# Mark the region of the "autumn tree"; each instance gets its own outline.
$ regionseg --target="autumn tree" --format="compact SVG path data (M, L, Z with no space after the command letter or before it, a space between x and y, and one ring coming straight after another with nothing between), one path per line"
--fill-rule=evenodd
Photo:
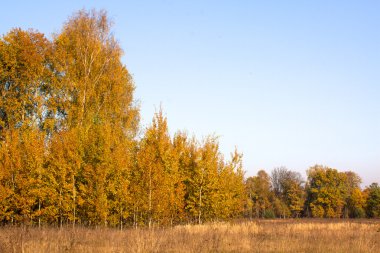
M226 219L238 217L242 215L244 208L244 203L246 199L245 191L244 178L244 174L242 160L242 155L236 149L235 152L231 154L231 160L221 167L218 174L217 193L217 199L215 202L215 206L216 218L221 219Z
M50 187L50 191L52 192L51 200L55 207L54 216L57 223L61 226L68 223L75 224L78 219L78 209L77 184L76 180L78 176L77 174L82 162L82 156L77 132L73 131L60 131L62 132L55 133L50 142L48 155L46 159L46 168L49 172L50 177L48 179Z
M59 33L49 40L37 31L14 29L0 39L0 191L0 218L3 222L40 224L44 223L101 225L122 227L126 222L153 224L174 224L185 220L201 222L205 220L233 218L241 213L244 196L244 176L241 154L235 152L230 161L225 161L219 149L217 138L208 136L200 145L195 138L189 139L183 133L170 138L166 120L161 111L155 115L152 123L140 141L137 137L139 126L139 112L133 97L135 87L126 68L121 62L122 50L112 34L110 22L105 12L81 10L70 17Z
M262 218L271 216L275 216L274 215L271 201L273 192L272 194L271 186L270 177L264 170L259 170L256 176L247 178L246 182L246 186L248 197L252 204L250 205L252 209L250 212L252 216L258 218Z
M104 11L91 11L81 10L68 19L61 31L49 39L35 30L12 29L0 39L0 222L7 224L54 224L62 226L66 224L100 225L122 228L126 225L168 225L230 219L239 217L242 213L251 218L296 217L303 215L317 217L379 217L380 190L378 184L373 184L362 191L360 176L351 171L341 173L334 169L317 165L309 169L307 183L303 182L300 174L282 167L274 169L270 176L262 169L255 176L245 179L241 152L234 151L229 160L222 155L217 136L208 136L202 142L179 131L173 137L169 133L167 121L161 110L154 115L151 125L140 133L139 110L133 96L135 88L132 78L121 60L123 52L113 34L111 23Z
M61 100L59 109L64 120L61 124L61 131L76 131L79 142L79 149L81 153L80 164L77 168L75 181L77 196L77 203L82 221L91 224L100 224L115 223L115 218L109 217L110 208L119 222L125 218L126 204L115 203L124 199L128 199L127 193L128 181L127 177L132 166L131 159L122 159L121 152L126 156L130 154L134 148L138 124L138 109L134 106L133 95L134 87L130 75L121 61L122 51L110 30L111 26L105 12L88 11L78 11L65 25L61 33L54 38L55 58L55 65L60 77L57 93L65 98ZM125 186L120 188L116 181Z
M276 197L286 205L284 208L280 202L279 206L283 211L283 216L286 216L287 211L289 211L293 217L299 217L303 209L304 205L304 190L302 185L303 181L300 173L291 171L284 167L280 167L273 170L271 174L271 181L273 190Z
M172 224L175 219L183 212L184 206L184 188L181 175L179 172L178 162L178 158L174 152L172 142L168 132L167 121L160 110L154 117L151 126L147 129L143 138L140 143L137 158L137 167L133 174L133 182L137 184L134 188L135 192L134 198L137 203L135 204L139 209L143 216L146 223L150 226L154 223Z
M347 177L345 173L340 173L335 169L330 168L317 165L308 169L308 204L311 210L313 217L326 217L330 218L337 217L341 217L343 213L343 208L345 205L345 198L347 195L347 186L346 188Z
M372 183L366 190L367 195L366 212L368 217L375 218L379 218L380 216L380 186L376 183Z
M48 128L46 123L50 117L48 113L51 109L49 88L54 76L51 67L51 61L52 49L51 44L42 34L32 30L26 31L19 29L14 29L0 39L0 91L1 95L0 106L0 145L2 158L2 177L5 196L1 201L6 203L4 210L13 210L5 213L4 219L14 221L24 221L29 223L46 221L50 211L49 194L49 187L46 183L47 173L44 167L45 146Z
M353 189L348 197L347 202L347 206L349 213L348 212L349 217L354 218L363 218L366 216L365 212L365 208L366 200L365 196L359 187L357 187Z
M0 219L4 222L9 222L12 224L20 220L19 215L19 211L17 207L18 192L18 186L19 182L18 177L19 171L21 168L21 150L19 147L19 136L18 132L8 132L4 139L1 143L0 150L0 180L1 184L0 199L0 215L1 215Z
M138 111L133 102L133 96L134 86L127 70L120 60L123 53L118 43L111 33L111 26L106 14L104 11L97 12L95 11L78 11L65 25L61 33L56 37L54 41L56 49L57 64L64 77L62 81L65 84L63 90L71 104L64 108L68 126L87 126L87 128L95 123L100 123L111 122L121 128L130 136L134 136L138 121Z
M187 186L187 191L186 208L194 220L196 220L199 224L207 220L215 218L215 212L214 207L217 200L217 192L218 172L223 165L222 162L222 157L219 149L219 145L216 137L208 136L204 141L200 147L198 147L197 152L193 158L194 165L189 172L189 176Z
M364 207L365 203L365 199L363 195L361 190L360 185L362 181L360 177L355 173L351 171L344 172L345 176L346 175L347 180L346 181L346 191L345 189L346 196L346 201L345 199L346 204L344 210L344 217L359 218L361 218L365 216L365 212Z
M50 60L52 52L51 43L45 38L43 34L32 30L26 31L19 29L14 29L0 39L0 92L1 96L0 105L0 131L3 136L5 130L21 130L27 128L32 128L37 129L44 126L44 122L48 117L47 113L50 108L48 91L51 80L53 76L50 66Z

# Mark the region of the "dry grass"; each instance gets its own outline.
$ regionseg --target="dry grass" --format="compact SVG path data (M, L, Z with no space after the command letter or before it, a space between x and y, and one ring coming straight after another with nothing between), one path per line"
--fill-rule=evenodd
M122 231L109 229L71 228L60 229L56 228L33 228L6 227L0 228L0 252L126 252L335 252L380 252L380 221L366 220L353 221L327 220L277 220L273 221L261 220L259 221L232 223L217 223L201 225L188 225L162 229L130 229Z

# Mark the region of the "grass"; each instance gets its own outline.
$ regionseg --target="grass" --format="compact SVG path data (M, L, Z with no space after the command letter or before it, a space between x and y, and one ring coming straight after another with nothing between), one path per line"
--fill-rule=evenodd
M305 220L267 220L247 221L231 223L215 223L200 225L186 225L169 228L143 229L128 229L123 231L103 228L99 229L78 227L74 228L60 228L4 227L0 228L0 252L103 252L248 252L358 252L380 252L380 220Z

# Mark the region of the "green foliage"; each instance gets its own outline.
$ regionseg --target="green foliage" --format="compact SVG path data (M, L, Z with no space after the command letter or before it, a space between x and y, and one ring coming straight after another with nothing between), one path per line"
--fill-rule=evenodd
M265 210L263 213L263 218L268 219L272 219L276 217L276 216L273 210L269 209L270 210Z
M380 218L380 186L376 183L372 183L366 190L368 195L367 200L366 212L368 216L369 217L376 218Z

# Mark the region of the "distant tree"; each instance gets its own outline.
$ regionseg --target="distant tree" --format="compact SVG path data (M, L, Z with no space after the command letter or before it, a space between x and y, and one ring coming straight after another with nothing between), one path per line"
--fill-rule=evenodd
M272 188L277 198L287 206L287 208L281 208L283 213L282 216L286 216L289 211L293 217L298 217L303 209L304 203L304 190L302 185L303 181L300 173L291 171L284 167L276 168L272 171L271 178Z
M347 205L349 212L349 217L354 218L362 218L366 217L365 210L366 199L360 188L356 187L351 192L347 200Z
M290 185L286 195L287 203L292 216L298 218L303 210L305 201L305 194L304 189L300 184L296 182L292 182Z
M355 218L357 217L360 218L365 216L364 206L365 202L365 200L362 195L362 192L360 188L360 185L362 181L359 175L351 171L344 172L345 176L346 174L346 191L345 189L346 195L345 200L344 217L348 217Z
M287 204L281 199L274 195L273 195L270 201L273 207L274 215L277 217L282 218L286 218L291 216L291 213Z
M326 217L330 218L337 217L341 217L343 213L343 208L346 204L345 202L347 194L347 177L345 173L339 173L337 170L317 165L308 170L308 204L311 210L313 217Z
M366 189L367 195L366 212L368 217L375 218L380 218L380 187L377 183L373 183Z
M261 218L265 218L268 213L273 213L271 201L272 195L270 177L264 170L260 170L257 174L257 176L249 177L246 181L246 188L248 192L249 199L252 203L251 205L252 209L252 213L253 217Z

